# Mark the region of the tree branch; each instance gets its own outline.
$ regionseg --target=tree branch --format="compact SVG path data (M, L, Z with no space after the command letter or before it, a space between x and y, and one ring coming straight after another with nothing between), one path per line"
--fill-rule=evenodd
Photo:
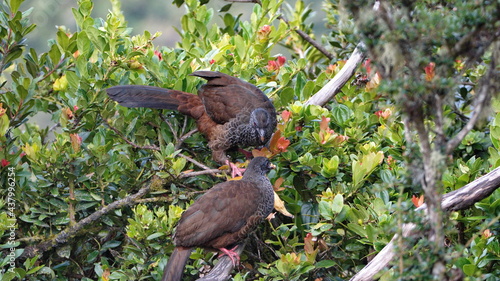
M230 258L226 254L225 256L220 257L218 262L212 269L208 274L196 280L198 281L225 281L231 279L231 271L233 270L234 266ZM246 245L241 243L235 251L239 256L242 253L245 246Z
M294 30L299 36L310 44L324 55L329 59L332 60L335 58L334 55L329 52L320 44L313 39L306 33L303 31L299 29L294 29ZM254 0L224 0L228 2L250 3L256 3L260 5L261 5L260 1ZM282 15L278 15L278 19L282 20L290 27L289 21Z
M344 66L330 82L329 82L308 100L305 104L308 105L316 105L323 106L333 98L342 88L345 84L354 74L356 70L361 63L364 59L365 55L362 50L365 48L364 43L359 43Z
M181 178L192 177L201 175L212 174L218 174L223 172L222 170L216 169L210 169L206 170L198 171L186 173L182 173L178 176Z
M164 183L160 179L156 177L152 179L136 193L114 202L96 211L78 222L74 225L64 230L52 238L33 246L27 246L21 257L24 258L31 258L39 254L41 254L53 248L65 243L77 236L83 231L85 230L88 225L95 222L103 216L116 209L136 204L139 199L148 193L151 189L152 185L163 185Z
M199 162L188 156L184 155L181 153L180 153L176 155L181 156L179 157L183 158L197 166L205 170L210 170L212 169L202 163Z
M106 121L108 120L103 119L106 125L113 131L122 139L128 144L135 148L144 149L149 149L159 151L160 149L159 147L155 146L140 146L131 141L122 134L119 130L112 126Z
M477 202L491 195L496 189L500 187L500 167L494 170L457 190L448 193L444 195L441 203L444 211L455 211L467 209ZM372 280L374 275L386 267L396 254L394 251L394 245L399 236L395 235L387 245L360 271L349 280L352 281L365 281ZM416 224L404 224L402 232L403 237L407 237L415 233ZM416 210L419 211L427 211L427 205L424 204Z
M490 67L486 76L482 80L483 82L474 100L475 102L474 109L472 112L471 117L467 123L460 132L456 134L453 138L448 141L446 145L446 154L451 154L456 147L460 144L463 139L473 128L476 123L484 112L484 109L490 100L490 93L495 93L498 89L498 85L494 85L496 77L496 71L497 73L494 56L491 60Z

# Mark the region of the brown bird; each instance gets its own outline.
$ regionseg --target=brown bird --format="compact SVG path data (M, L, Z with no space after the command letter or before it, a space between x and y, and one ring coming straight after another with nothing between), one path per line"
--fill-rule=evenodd
M276 128L276 111L272 103L266 95L254 85L232 76L220 72L204 71L197 71L189 75L200 77L209 81L199 89L198 95L180 91L148 86L131 85L115 86L106 90L110 98L116 101L121 105L127 107L141 107L176 110L195 119L199 131L208 139L213 159L220 164L230 164L226 155L227 150L234 147L262 146L268 142Z
M183 270L193 247L199 247L211 249L218 249L229 256L234 263L239 262L239 256L231 248L238 245L265 218L272 212L274 201L274 194L272 185L266 175L274 166L266 157L255 157L249 164L241 180L228 181L215 185L196 201L182 214L173 237L175 248L164 270L162 281L173 281L181 280Z

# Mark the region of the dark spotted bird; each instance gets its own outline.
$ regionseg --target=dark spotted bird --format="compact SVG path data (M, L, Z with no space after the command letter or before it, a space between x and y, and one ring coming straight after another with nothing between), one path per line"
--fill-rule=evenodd
M200 88L197 95L180 91L150 86L128 85L110 87L106 90L110 98L116 101L121 105L127 107L140 107L176 110L196 120L197 128L208 140L208 145L212 152L212 158L221 165L230 164L226 152L230 148L242 148L263 146L269 141L277 126L276 111L270 99L260 90L255 86L238 78L220 72L204 71L196 71L190 75L205 78L208 82Z
M181 279L185 265L189 258L192 248L198 247L210 249L217 249L228 255L235 264L239 262L239 255L232 250L240 243L271 213L274 205L274 193L272 185L266 175L274 166L266 157L255 157L249 164L241 180L232 180L215 185L197 200L182 214L175 231L173 238L175 248L164 270L163 281L176 281Z

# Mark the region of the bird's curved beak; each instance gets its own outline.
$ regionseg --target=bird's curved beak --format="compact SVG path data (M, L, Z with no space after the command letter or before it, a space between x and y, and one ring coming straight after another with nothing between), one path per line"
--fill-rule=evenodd
M272 163L270 163L269 167L272 169L276 169L276 165Z
M264 143L265 141L265 133L264 129L259 129L258 131L260 138L261 142Z

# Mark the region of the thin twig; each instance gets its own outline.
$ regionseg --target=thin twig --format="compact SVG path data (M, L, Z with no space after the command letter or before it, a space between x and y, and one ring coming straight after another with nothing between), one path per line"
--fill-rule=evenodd
M491 64L489 70L487 74L482 80L484 81L478 93L475 98L475 104L474 109L470 118L466 125L462 129L459 133L458 133L451 139L450 139L446 145L446 154L451 154L454 149L458 146L465 137L472 129L483 113L484 109L486 105L489 101L490 94L492 86L495 87L491 83L495 76L496 68L494 59L492 59Z
M313 39L306 33L303 31L299 29L294 29L295 32L306 41L319 51L329 59L332 60L336 57L331 53L329 52L325 48ZM290 25L287 19L285 19L283 15L281 15L277 18L283 20L290 28Z
M181 173L179 177L180 178L193 177L201 175L212 174L219 174L225 171L218 169L208 169L210 170L194 171L196 172Z
M184 155L180 153L176 155L178 155L179 156L194 164L199 167L205 170L211 170L211 168L199 162L188 156Z
M135 148L144 149L149 149L153 150L160 151L160 148L156 146L142 146L138 145L131 141L122 134L119 130L112 126L106 121L108 120L104 120L104 121L108 127L112 130L122 139L127 143Z
M322 46L308 35L308 34L303 31L299 29L294 29L295 32L306 41L319 51L329 59L332 60L336 57L335 56L329 52ZM224 0L228 2L251 3L256 3L260 5L261 5L260 1L254 0ZM287 24L290 29L290 27L289 20L285 19L283 15L279 15L278 18Z
M177 148L178 150L184 141L195 133L198 132L198 129L194 129L181 136L177 141L175 146L176 150Z
M171 123L168 119L164 118L164 116L160 114L163 120L168 126L173 135L174 138L177 145L179 142L176 132L173 127ZM176 149L178 148L176 144L176 148Z

